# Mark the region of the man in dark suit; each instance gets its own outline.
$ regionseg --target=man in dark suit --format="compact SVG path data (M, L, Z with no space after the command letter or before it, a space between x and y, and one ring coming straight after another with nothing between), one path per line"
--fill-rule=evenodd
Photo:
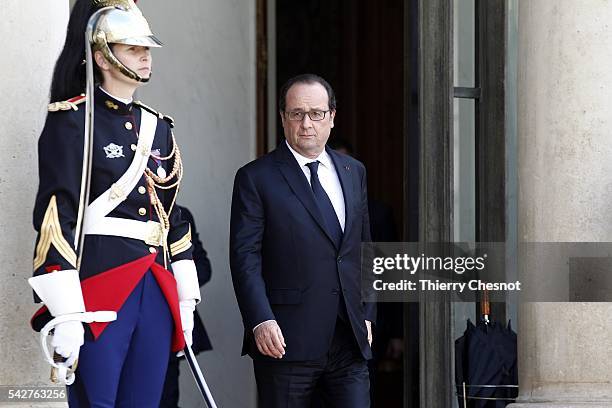
M281 89L279 107L285 138L276 150L242 167L236 174L233 193L230 238L230 261L234 286L245 328L243 352L253 357L260 404L264 408L289 407L309 407L314 389L319 387L328 406L352 408L370 407L367 359L371 358L372 322L376 317L375 304L362 302L361 257L361 242L370 240L365 168L359 161L325 147L337 112L332 87L323 78L308 74L292 78Z

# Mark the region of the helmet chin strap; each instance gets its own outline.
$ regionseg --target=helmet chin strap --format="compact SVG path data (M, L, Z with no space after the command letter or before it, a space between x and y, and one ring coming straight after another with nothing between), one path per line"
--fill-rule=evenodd
M142 77L119 61L114 55L111 50L109 46L104 32L98 32L95 39L95 46L102 54L107 61L113 66L118 69L121 73L129 78L137 81L143 83L147 83L150 79L150 74L148 78Z

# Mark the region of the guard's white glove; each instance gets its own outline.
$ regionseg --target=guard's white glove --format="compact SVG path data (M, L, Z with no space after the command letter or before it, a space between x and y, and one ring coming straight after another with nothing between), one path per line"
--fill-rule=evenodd
M180 315L182 328L185 339L186 345L190 347L193 343L192 334L194 326L194 314L196 303L196 299L190 299L186 300L179 301ZM182 356L184 352L180 351L176 356Z
M78 315L85 312L85 308L78 271L74 269L53 272L32 277L28 281L34 290L47 307L51 315L56 318L66 315ZM82 323L74 318L57 323L54 327L54 334L51 344L56 352L66 359L65 366L71 366L77 359L80 347L84 342L84 331Z
M54 333L51 344L56 353L67 359L65 363L68 366L72 366L78 357L80 348L84 343L84 331L83 324L79 321L67 321L57 324L54 329Z
M192 333L194 325L194 316L195 306L201 299L196 267L192 259L172 262L171 266L177 283L177 288L179 303L181 322L186 343L190 347L192 344ZM176 356L181 356L184 354L181 350Z

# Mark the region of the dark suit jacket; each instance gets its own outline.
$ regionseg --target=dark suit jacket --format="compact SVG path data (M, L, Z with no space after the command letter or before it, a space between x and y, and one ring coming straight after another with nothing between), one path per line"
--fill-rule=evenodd
M236 174L233 193L230 234L230 263L235 291L241 312L245 329L243 355L247 353L254 358L264 358L255 347L252 331L257 324L270 319L277 320L287 344L284 361L312 360L321 357L329 350L338 314L340 295L344 297L352 329L364 358L371 358L371 351L367 341L366 320L375 321L375 304L361 302L361 273L360 268L361 242L370 240L365 167L357 160L327 148L336 169L344 195L346 211L345 229L340 249L336 247L326 230L309 183L284 141L276 150L242 167Z

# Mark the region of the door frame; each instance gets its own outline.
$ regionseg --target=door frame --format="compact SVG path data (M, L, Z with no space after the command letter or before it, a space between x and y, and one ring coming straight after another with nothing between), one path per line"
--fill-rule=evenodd
M506 166L499 163L506 163L506 112L507 28L508 0L475 0L475 51L475 88L454 88L453 19L453 0L418 0L418 77L419 107L418 111L420 172L419 177L419 242L453 242L453 108L454 98L475 98L476 148L476 237L479 242L506 242ZM452 370L453 340L451 336L452 309L449 295L444 293L421 292L419 302L419 374L420 408L450 408L455 398L454 374ZM505 320L505 304L492 304L492 313L501 321Z
M420 146L419 203L419 242L451 242L453 237L453 62L452 30L453 26L453 2L448 0L418 0L418 23L419 27L418 52L418 117ZM420 292L419 299L419 395L420 407L435 408L452 407L452 395L453 385L451 369L451 310L450 297L445 291L435 292Z

